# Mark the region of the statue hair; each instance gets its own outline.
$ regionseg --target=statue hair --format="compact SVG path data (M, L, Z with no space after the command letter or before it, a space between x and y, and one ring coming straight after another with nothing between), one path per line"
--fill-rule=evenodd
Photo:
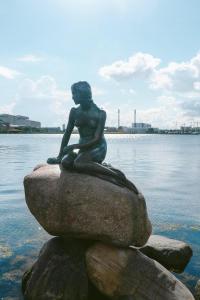
M92 94L91 87L88 82L84 81L80 81L76 83L74 83L71 87L72 94L74 92L78 92L80 94L81 98L88 99L92 99Z

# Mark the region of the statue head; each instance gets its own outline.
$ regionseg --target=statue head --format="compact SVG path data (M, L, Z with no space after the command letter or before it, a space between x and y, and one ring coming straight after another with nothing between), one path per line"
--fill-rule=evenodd
M84 102L87 102L92 100L92 93L90 85L85 81L78 81L80 82L74 83L71 87L72 95L73 101L74 99L75 104L80 104Z

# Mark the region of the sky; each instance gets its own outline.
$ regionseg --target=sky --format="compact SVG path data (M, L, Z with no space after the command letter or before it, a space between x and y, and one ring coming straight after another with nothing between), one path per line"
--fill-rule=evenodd
M121 125L130 127L133 122L134 110L137 109L137 122L149 122L153 127L168 128L177 128L183 125L193 126L200 125L200 20L199 16L200 6L199 0L62 0L1 0L0 6L0 113L18 114L27 116L33 120L40 121L43 126L60 126L67 123L70 108L74 106L71 96L70 88L73 83L82 80L86 80L91 84L94 103L107 111L107 126L117 126L117 109L121 111Z

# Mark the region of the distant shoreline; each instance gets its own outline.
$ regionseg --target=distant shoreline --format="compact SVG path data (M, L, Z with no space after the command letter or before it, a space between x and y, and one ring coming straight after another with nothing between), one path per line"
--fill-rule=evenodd
M134 133L116 132L104 132L105 135L111 134L118 135L194 135L200 135L200 133L169 133L165 132L161 133ZM6 134L11 135L19 135L17 134L25 135L29 134L36 135L40 134L51 135L60 134L64 134L64 132L51 133L49 132L26 132L28 133L22 132L0 132L0 136L1 134L4 135ZM79 135L79 133L75 132L71 134L74 134Z

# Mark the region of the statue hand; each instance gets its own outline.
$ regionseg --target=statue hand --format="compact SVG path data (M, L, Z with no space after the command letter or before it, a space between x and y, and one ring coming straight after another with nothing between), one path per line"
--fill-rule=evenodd
M64 146L63 153L64 155L68 154L74 150L75 148L75 146L74 145L70 145L65 147Z
M58 156L59 157L52 157L47 159L47 163L50 164L60 164L61 160L62 159Z

